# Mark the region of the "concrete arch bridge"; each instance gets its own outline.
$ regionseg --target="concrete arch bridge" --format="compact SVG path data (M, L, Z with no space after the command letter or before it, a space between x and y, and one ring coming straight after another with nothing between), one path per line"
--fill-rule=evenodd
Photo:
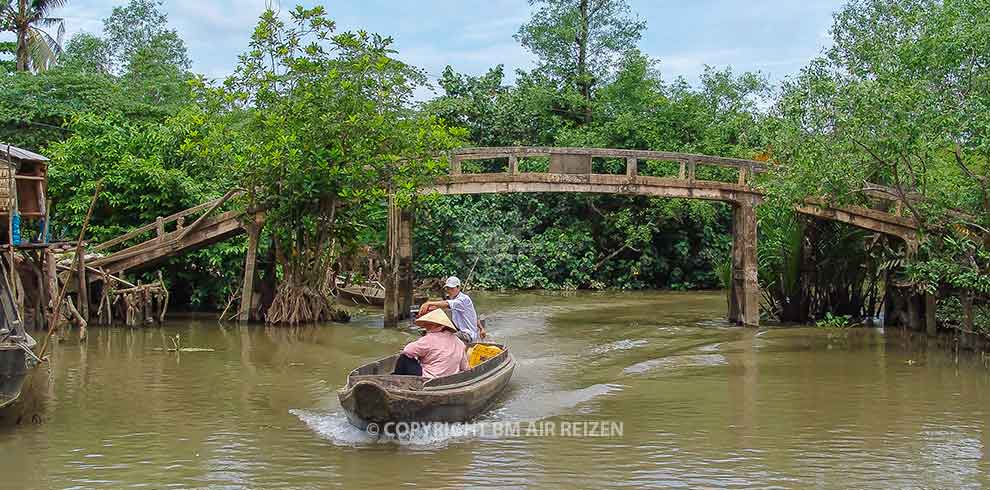
M421 194L463 195L467 194L567 192L698 199L726 202L731 205L733 212L732 270L729 297L728 320L739 324L755 326L759 323L759 290L757 272L757 223L755 208L763 201L764 193L751 185L753 176L766 171L766 163L758 161L682 153L616 149L543 147L489 147L460 149L451 153L449 174L438 178L434 184L421 189ZM385 318L386 324L395 323L408 313L411 307L413 282L412 265L412 210L398 208L390 202L388 232L389 268L387 272ZM914 220L900 215L857 206L834 207L820 201L809 200L795 208L799 213L836 221L901 238L912 248L916 247L918 227ZM465 173L463 162L485 160L490 168L498 168L497 172ZM660 162L657 167L670 170L662 175L640 175L640 165L646 162ZM616 161L625 163L625 172L620 174L594 172L608 166L599 163L611 162L614 169ZM538 167L541 171L521 171L520 162L526 162L525 169ZM712 172L705 167L723 167L731 171ZM731 180L716 180L716 176L733 175ZM529 165L534 160L541 161L536 165Z

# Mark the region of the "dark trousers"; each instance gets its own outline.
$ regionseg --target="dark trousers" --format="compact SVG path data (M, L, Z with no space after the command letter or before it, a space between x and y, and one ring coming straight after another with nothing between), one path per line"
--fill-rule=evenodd
M422 367L419 361L400 353L396 362L395 368L392 374L395 375L405 375L422 376Z

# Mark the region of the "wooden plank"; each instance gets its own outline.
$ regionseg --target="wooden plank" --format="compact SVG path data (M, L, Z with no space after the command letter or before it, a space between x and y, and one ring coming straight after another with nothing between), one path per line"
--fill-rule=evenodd
M241 223L241 219L245 213L241 211L229 211L208 220L203 224L200 230L195 231L181 240L169 240L162 244L153 239L154 246L140 244L108 256L92 261L92 265L98 265L104 267L107 272L114 273L124 270L130 270L144 268L165 258L207 246L222 240L228 239L245 231ZM260 212L255 214L264 215Z
M237 191L228 191L223 197L216 201L192 224L182 229L176 238L176 240L180 240L191 232L198 228L209 215L228 200L238 193Z
M157 226L157 221L144 225L123 235L99 244L93 246L90 251L97 252L132 239L144 233L154 230ZM224 198L222 197L218 199L209 201L163 218L163 222L167 224L171 222L209 208L215 204L219 200ZM241 190L228 191L228 194L232 193L237 194L244 192Z
M635 178L638 174L638 158L634 157L627 157L626 162L626 175L631 178Z

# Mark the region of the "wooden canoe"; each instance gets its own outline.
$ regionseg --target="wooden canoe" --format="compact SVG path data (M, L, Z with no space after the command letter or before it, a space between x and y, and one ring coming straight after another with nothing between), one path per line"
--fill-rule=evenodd
M29 373L37 364L34 359L27 351L36 346L33 338L25 332L16 338L21 342L8 338L0 343L0 408L4 408L17 400L20 396L25 379Z
M369 423L384 424L391 422L465 422L475 418L488 408L506 386L515 368L515 361L503 344L485 343L504 349L499 355L469 370L454 375L431 379L416 376L392 375L398 354L375 361L353 370L348 376L346 386L338 391L338 397L351 424L361 429L366 428Z
M383 288L368 286L350 286L348 287L338 287L338 293L339 297L348 302L352 302L359 305L367 305L383 307L385 299L385 292ZM427 296L414 296L414 306L418 306L427 300Z
M0 341L0 408L6 407L16 401L20 396L26 378L32 369L38 365L37 358L32 351L37 343L24 329L10 289L10 283L6 276L6 267L0 267L0 330L2 337Z

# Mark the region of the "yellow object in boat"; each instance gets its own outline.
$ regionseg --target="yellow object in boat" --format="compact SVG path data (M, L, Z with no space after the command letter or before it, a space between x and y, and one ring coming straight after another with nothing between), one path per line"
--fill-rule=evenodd
M468 350L468 363L470 368L473 368L483 363L488 360L493 358L502 353L502 349L494 345L480 344L472 345Z

